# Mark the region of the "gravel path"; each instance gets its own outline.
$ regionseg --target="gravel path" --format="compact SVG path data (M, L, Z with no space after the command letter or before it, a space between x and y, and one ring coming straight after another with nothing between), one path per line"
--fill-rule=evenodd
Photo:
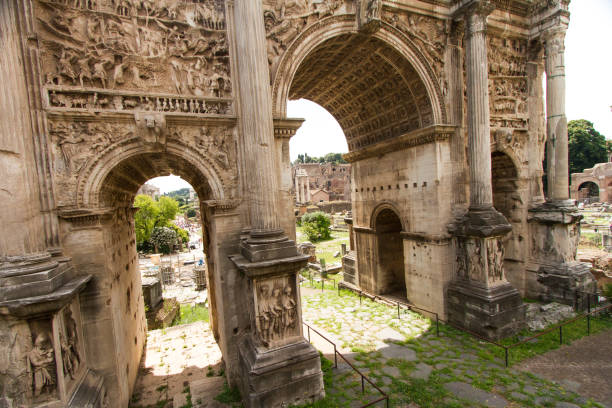
M582 395L590 397L608 407L612 407L612 331L608 331L581 339L561 348L536 357L517 365L519 369L536 374L549 380L557 382L569 390L577 392Z

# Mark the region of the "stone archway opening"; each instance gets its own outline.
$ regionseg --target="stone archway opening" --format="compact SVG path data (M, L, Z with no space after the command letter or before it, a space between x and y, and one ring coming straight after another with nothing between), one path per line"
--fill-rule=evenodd
M313 34L305 39L299 57L293 56L276 74L274 89L291 100L303 98L314 102L326 109L337 121L345 135L349 151L344 157L351 165L351 206L350 251L343 259L345 282L377 295L399 291L402 299L409 297L418 306L443 311L442 296L444 286L431 285L431 281L444 282L443 269L432 266L432 251L444 257L445 246L422 244L447 229L438 190L450 181L450 174L444 166L452 160L449 141L452 127L445 124L444 108L437 100L437 86L423 62L386 26L374 35L359 35L352 27L317 41ZM383 245L378 245L376 222L372 217L384 202L393 206L395 220L404 219L411 229L406 237L400 235L402 223L381 224ZM418 261L410 265L404 264L403 245L414 249L405 256ZM275 106L283 114L281 101ZM410 276L409 283L404 276Z
M90 271L96 280L96 287L81 294L81 302L90 306L83 309L82 317L87 350L92 350L87 357L91 367L103 374L113 406L126 405L134 391L147 338L147 321L134 222L135 211L134 200L140 187L152 178L174 174L179 176L192 186L199 199L199 211L201 215L202 241L203 251L206 255L206 277L209 302L210 326L215 339L219 339L217 320L215 281L214 233L209 209L205 202L219 198L202 169L198 164L176 152L162 151L148 151L144 149L137 153L117 158L102 169L98 177L100 181L91 196L96 198L95 208L64 217L66 223L63 243L67 253L72 257L76 267ZM173 389L168 389L168 394L182 392L182 382Z
M433 125L433 110L424 83L411 63L393 47L381 39L374 37L366 37L351 33L344 33L322 42L303 59L292 80L288 95L290 100L304 98L321 105L335 117L345 134L350 152L358 150L420 128Z
M591 181L587 181L580 184L578 188L578 200L583 202L588 203L598 202L600 197L599 196L600 192L599 191L599 186L595 183Z
M378 278L381 294L389 294L402 299L406 300L406 281L405 276L403 239L401 235L402 227L401 221L396 212L389 208L385 208L376 215L375 226L377 241L378 267Z

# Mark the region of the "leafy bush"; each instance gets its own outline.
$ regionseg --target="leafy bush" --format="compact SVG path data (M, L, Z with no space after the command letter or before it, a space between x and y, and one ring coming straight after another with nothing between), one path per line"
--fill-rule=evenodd
M612 284L606 284L603 289L603 294L606 298L611 299L612 299Z
M151 241L157 248L161 252L165 254L169 254L172 250L177 241L177 234L172 228L166 227L156 227L151 234Z
M181 241L183 243L188 243L189 241L189 233L188 231L177 226L173 224L171 224L171 226L174 230L176 232L177 236Z
M197 214L195 209L193 208L189 208L186 213L187 217L191 218L196 216Z
M326 214L320 211L317 212L309 213L303 215L301 220L303 229L304 232L310 241L314 242L330 238L330 223L331 225L330 217Z

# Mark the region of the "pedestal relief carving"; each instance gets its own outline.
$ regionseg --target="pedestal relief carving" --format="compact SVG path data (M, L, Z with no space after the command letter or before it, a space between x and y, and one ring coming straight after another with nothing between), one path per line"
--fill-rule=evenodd
M255 285L256 295L255 293L257 316L257 333L260 340L265 347L272 347L280 343L285 339L300 335L297 307L298 302L294 285L295 276L264 280L257 280Z
M33 343L33 347L27 354L27 359L29 368L31 375L32 392L34 401L38 402L42 402L57 398L56 392L57 388L56 366L55 361L55 354L50 331L32 332Z

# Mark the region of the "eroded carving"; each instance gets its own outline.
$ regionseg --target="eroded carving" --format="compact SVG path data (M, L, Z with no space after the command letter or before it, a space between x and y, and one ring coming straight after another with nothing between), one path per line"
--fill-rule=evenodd
M258 337L265 346L269 346L274 342L294 335L299 334L297 308L297 299L293 286L293 278L277 278L277 279L262 281L256 283L257 319L258 328L257 326Z
M111 0L98 2L91 8L61 1L52 2L39 0L35 11L41 36L41 59L46 85L53 89L49 99L51 107L94 108L96 104L114 106L116 110L133 109L143 101L129 102L129 97L117 93L100 95L96 101L93 92L80 95L74 91L88 88L124 90L145 90L160 93L216 98L231 96L232 90L225 26L225 3L220 0L207 0L195 3L185 3L177 0L153 1ZM196 114L202 108L186 110ZM185 111L181 105L175 111Z
M35 334L33 332L34 342L33 347L27 354L28 365L31 373L32 388L32 392L35 399L40 401L42 396L44 401L45 394L48 396L55 394L57 382L55 376L55 355L50 332L42 332Z

